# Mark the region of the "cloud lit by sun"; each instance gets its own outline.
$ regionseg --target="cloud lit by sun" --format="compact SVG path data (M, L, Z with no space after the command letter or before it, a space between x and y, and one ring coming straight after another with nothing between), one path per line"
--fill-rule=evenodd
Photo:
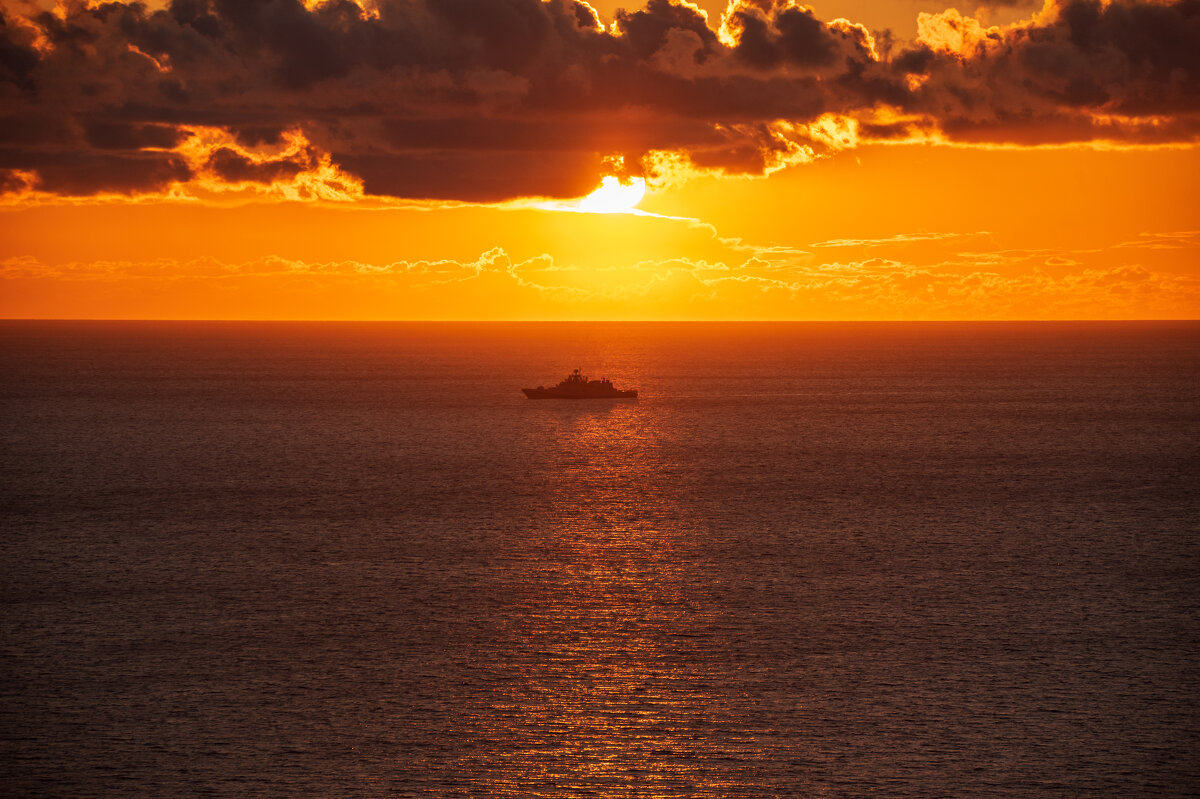
M1194 318L1200 315L1200 216L1193 176L1200 173L1199 3L1195 0L984 0L971 4L829 0L818 10L799 0L320 0L259 3L206 0L0 0L0 316L68 318L734 318L741 319Z
M607 214L620 213L632 213L644 197L646 190L645 179L638 177L633 177L624 182L614 176L607 176L602 179L601 186L580 201L577 209L582 212Z

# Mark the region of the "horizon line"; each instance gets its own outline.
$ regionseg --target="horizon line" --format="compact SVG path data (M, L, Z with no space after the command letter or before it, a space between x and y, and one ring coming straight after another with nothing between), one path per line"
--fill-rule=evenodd
M1089 318L942 319L664 319L412 319L369 319L223 318L128 318L86 317L0 317L0 324L27 322L118 323L278 324L898 324L1029 324L1038 323L1053 324L1076 323L1160 323L1173 322L1200 323L1200 317L1123 318L1115 319Z

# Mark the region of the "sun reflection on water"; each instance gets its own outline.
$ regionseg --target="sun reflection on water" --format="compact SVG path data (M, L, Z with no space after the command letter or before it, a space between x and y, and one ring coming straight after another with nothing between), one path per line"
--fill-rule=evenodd
M660 429L644 403L547 409L549 435L545 457L551 460L546 497L555 526L529 530L525 552L534 553L510 586L498 623L498 645L507 649L506 673L494 682L473 734L505 745L487 749L505 753L496 761L472 766L485 774L490 796L565 796L595 793L606 796L721 796L753 774L770 731L753 720L752 701L727 674L732 662L718 642L728 639L729 622L704 595L705 575L696 573L694 554L683 555L702 532L664 479Z

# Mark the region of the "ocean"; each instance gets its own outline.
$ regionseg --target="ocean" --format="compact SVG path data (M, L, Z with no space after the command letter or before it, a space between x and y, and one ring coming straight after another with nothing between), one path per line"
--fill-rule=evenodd
M0 322L1 790L6 797L1184 797L1200 792L1200 323L724 324L436 324L56 322ZM573 368L641 392L638 401L528 401L520 388L557 383Z

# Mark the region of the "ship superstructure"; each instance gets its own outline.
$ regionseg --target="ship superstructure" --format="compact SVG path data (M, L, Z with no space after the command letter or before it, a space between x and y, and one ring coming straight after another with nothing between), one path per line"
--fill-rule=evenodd
M576 369L556 386L551 388L540 386L536 388L523 388L522 392L530 399L636 399L638 392L631 389L625 390L617 389L608 378L589 380L580 369Z

